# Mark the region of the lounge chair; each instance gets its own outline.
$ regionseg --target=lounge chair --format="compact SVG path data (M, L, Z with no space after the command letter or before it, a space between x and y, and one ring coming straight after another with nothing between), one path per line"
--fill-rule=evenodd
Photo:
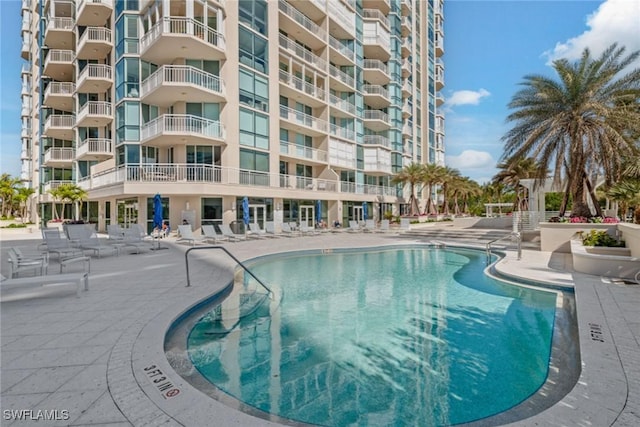
M203 243L205 239L202 236L198 237L194 235L190 225L178 225L178 232L180 236L175 242L181 242L185 241L189 242L192 246L196 243Z
M133 248L136 250L136 254L139 254L141 249L151 249L150 242L144 240L140 235L139 231L134 228L129 228L124 231L123 239L119 241L115 241L114 246L120 246Z
M278 234L275 229L275 225L273 221L268 221L266 222L265 223L265 235L269 236L270 237L276 237L276 238L281 236L281 234Z
M389 220L382 220L379 228L374 231L378 232L382 232L380 233L389 232L390 230L390 224Z
M48 264L46 258L41 258L37 259L33 258L21 258L14 248L9 248L8 252L9 260L8 258L9 266L9 277L13 278L20 273L26 271L30 271L35 274L39 271L40 275L46 274Z
M267 237L265 231L261 229L257 223L250 223L249 226L249 230L247 233L247 237L257 238L258 239L262 239Z
M119 248L112 245L105 245L102 241L92 229L85 225L70 225L67 229L71 240L82 250L89 250L93 251L93 255L97 255L99 259L103 253L114 254L119 254Z
M282 233L283 235L290 236L294 236L299 235L299 232L292 229L289 223L284 223L281 225Z
M365 219L365 224L363 228L363 231L368 232L374 232L376 231L376 227L375 222L376 221L367 219L366 221Z
M220 230L223 236L227 237L232 241L237 241L246 240L246 235L242 234L233 233L229 225L221 224L220 226Z
M300 233L303 235L316 235L320 233L317 231L312 227L308 226L308 224L300 224Z
M201 229L204 236L203 241L213 243L215 244L221 242L229 241L229 238L225 236L219 234L215 231L215 227L212 225L202 225Z
M58 229L48 229L42 231L44 247L44 250L48 253L53 253L57 254L60 260L75 257L84 256L83 251L80 249L72 246L70 241L66 237L62 237Z
M80 297L83 284L85 291L88 291L89 285L88 273L84 272L77 273L71 273L51 275L45 275L17 278L6 278L0 275L0 286L4 287L21 286L38 285L43 286L47 285L71 283L75 283L77 287L76 296Z
M117 224L109 224L111 225L107 225L107 232L109 240L112 240L116 242L120 242L120 241L124 240L125 231Z
M357 221L351 220L349 220L349 226L348 231L353 232L358 232L362 231L362 229Z
M404 218L400 220L400 231L409 231L411 228L410 220L406 218Z

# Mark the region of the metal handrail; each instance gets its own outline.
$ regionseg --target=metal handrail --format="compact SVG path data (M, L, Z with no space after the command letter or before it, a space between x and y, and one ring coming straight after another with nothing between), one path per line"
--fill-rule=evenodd
M239 260L225 248L221 246L203 246L201 247L197 247L189 248L185 253L185 260L187 279L187 283L186 287L190 287L189 262L188 256L191 251L194 250L215 249L219 249L223 251L248 273L252 277L265 289L268 291L270 298L273 298L273 294L272 290L268 287L259 279Z
M511 238L515 237L517 240L517 260L520 260L522 255L522 240L520 232L511 232L511 233L491 241L486 244L486 248L487 260L490 260L491 254L491 246L492 244L507 238Z

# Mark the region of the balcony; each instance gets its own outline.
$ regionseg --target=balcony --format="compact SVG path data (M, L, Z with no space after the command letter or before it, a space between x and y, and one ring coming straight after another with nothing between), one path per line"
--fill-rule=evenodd
M297 1L293 3L300 8L304 8L305 14L311 19L315 21L319 21L326 16L327 4L327 0L311 0L307 2L301 2Z
M73 80L74 67L73 62L75 58L74 52L71 50L65 50L51 49L45 59L43 75L50 77L52 80L69 82Z
M388 32L390 29L390 25L389 20L387 16L377 9L364 9L362 15L365 22L379 22Z
M408 37L411 33L412 25L410 16L403 16L401 22L401 33L403 37Z
M84 161L101 161L109 159L113 157L112 146L112 140L104 138L89 138L79 142L76 151L76 159Z
M292 39L289 38L282 34L279 34L279 44L281 49L283 49L309 64L326 73L327 66L327 62L321 58L317 55L307 50L298 44Z
M332 124L330 126L330 135L347 140L352 144L355 140L355 133L353 130Z
M76 21L78 26L103 26L111 16L113 9L113 0L78 0L76 3Z
M364 84L361 89L364 97L365 104L366 104L375 109L379 109L387 107L390 105L390 101L389 94L387 89L380 85L374 85Z
M445 98L443 94L437 91L435 99L436 101L436 106L440 106L444 104L445 102Z
M339 169L355 169L357 164L356 145L352 142L346 142L330 138L329 143L329 162L332 168Z
M81 127L105 127L113 121L113 111L111 102L103 101L90 101L79 107L78 114L77 112L76 126Z
M192 18L182 17L164 17L149 30L140 40L140 55L144 59L157 64L164 64L173 62L177 56L193 59L220 60L225 60L225 40L222 34Z
M333 108L331 114L331 115L337 117L343 117L352 118L356 116L357 112L355 104L348 101L332 94L330 94L330 104Z
M43 165L49 167L70 167L75 157L75 150L71 148L53 147L48 149L44 154L43 159Z
M71 82L50 82L44 92L44 100L43 104L48 107L59 110L70 112L74 111L74 104L73 97L75 90L75 84Z
M391 157L391 151L373 147L364 147L364 171L370 175L388 175L392 174Z
M405 99L404 105L403 103L402 114L403 118L405 119L409 117L413 114L412 107Z
M402 43L401 48L401 53L403 58L407 58L411 54L412 50L412 40L409 38L405 38Z
M390 81L390 77L387 64L380 60L376 59L364 59L363 64L363 76L364 80L374 85L387 85Z
M73 18L69 17L50 17L47 24L44 41L45 45L50 48L58 48L62 49L74 47L74 35L73 31L75 23Z
M363 37L364 56L368 58L381 60L385 62L389 60L390 56L390 36L388 31L379 23L364 22Z
M44 127L43 135L52 138L67 140L73 140L75 133L74 129L75 125L75 115L65 115L53 114L46 119Z
M29 36L30 38L30 33L22 35L24 38L21 47L21 55L22 59L29 60L30 56L31 42Z
M25 76L30 76L31 74L31 65L27 63L23 63L21 69L21 75Z
M62 185L70 184L74 184L74 181L70 180L52 180L43 184L43 194L44 194L50 197L49 193ZM52 199L48 200L52 202Z
M390 141L388 138L381 135L364 135L363 140L363 144L368 145L375 145L383 147L388 150L391 150L391 146Z
M278 4L280 13L279 28L288 34L295 34L296 39L313 49L319 49L325 46L325 42L327 35L326 31L310 19L304 14L284 0L280 0Z
M413 135L413 123L409 121L408 121L403 125L402 132L403 137L412 137Z
M281 127L312 136L320 136L326 134L328 127L328 123L325 121L315 117L285 106L280 105L280 109Z
M332 65L329 66L330 82L330 86L333 90L341 92L350 92L354 91L355 85L355 79L351 76L343 71Z
M390 4L389 0L363 0L362 3L363 8L368 9L377 9L385 15L388 15L390 11Z
M326 104L326 96L327 92L323 89L296 76L283 70L279 70L280 92L281 95L295 100L315 108Z
M402 78L406 78L410 75L412 71L412 67L411 60L410 58L404 58L401 66Z
M436 57L440 57L444 55L444 44L443 37L441 36L436 36L435 43L435 45Z
M112 86L113 82L112 67L104 64L88 64L79 74L76 84L78 93L104 93Z
M389 129L390 125L389 119L387 114L382 111L378 110L364 110L364 125L365 127L377 132Z
M226 101L226 97L224 83L219 77L191 66L175 65L163 65L142 82L140 95L142 102L147 104L168 107L178 101L199 103L212 102L218 103Z
M405 99L413 94L413 89L412 84L409 80L405 80L402 87L402 94Z
M184 114L165 114L150 121L142 126L141 131L141 143L151 145L157 147L170 147L180 143L185 144L223 145L225 143L226 134L223 125L218 121L208 119L192 115Z
M401 12L402 16L407 16L411 15L411 11L412 9L411 4L411 0L400 0L401 6Z
M301 161L300 163L315 165L326 165L328 161L328 154L326 151L304 146L299 145L285 141L280 141L280 154L281 158L286 157Z
M329 38L329 44L330 48L329 53L330 61L337 65L355 65L355 51L343 44L341 41L330 35Z
M330 19L329 24L330 34L339 39L346 39L355 38L355 13L347 8L344 4L338 0L328 0L328 15Z
M110 29L102 27L87 27L81 37L77 46L77 50L76 55L78 59L97 60L102 59L107 57L113 46L112 33Z
M445 86L444 79L444 64L441 58L437 58L436 61L436 71L435 76L436 90L440 90Z

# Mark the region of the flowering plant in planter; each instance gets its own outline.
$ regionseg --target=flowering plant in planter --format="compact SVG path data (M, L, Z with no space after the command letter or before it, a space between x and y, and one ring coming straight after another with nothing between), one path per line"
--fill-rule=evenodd
M571 224L580 223L595 223L614 224L619 223L619 219L614 217L603 217L597 216L588 218L583 216L567 217L561 217L557 216L549 218L549 222L556 223L573 223Z
M592 230L587 234L580 232L582 240L583 246L593 246L616 247L625 247L625 241L619 241L613 237L608 234L606 230Z

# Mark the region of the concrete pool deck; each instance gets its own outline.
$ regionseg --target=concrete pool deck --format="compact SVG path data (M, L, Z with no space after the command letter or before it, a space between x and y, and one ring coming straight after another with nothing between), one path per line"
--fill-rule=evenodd
M261 426L277 424L247 414L206 396L192 387L171 369L164 353L163 337L172 320L191 305L222 288L230 280L232 264L218 253L210 263L198 262L203 250L193 254L192 287L186 288L184 252L190 247L166 240L161 244L169 249L128 255L126 250L120 255L92 259L89 291L76 298L73 286L43 292L40 288L19 292L3 291L0 310L2 426L52 425L95 426L181 425L188 426L221 425ZM572 391L554 406L533 417L517 422L512 425L640 426L640 286L623 284L571 271L570 255L526 250L520 262L510 250L496 268L501 274L533 280L551 282L575 288L582 366L580 379ZM223 245L241 260L271 253L304 249L322 249L425 242L418 237L401 237L396 234L337 233L319 236L257 240ZM14 246L34 253L40 240L37 234L2 231L0 235L2 250L2 270L6 271L6 248ZM58 410L59 421L22 421L8 418L6 410L32 410L31 417L36 417L38 410ZM159 370L167 379L160 388L154 383L151 371ZM58 266L54 259L50 267L54 273Z

